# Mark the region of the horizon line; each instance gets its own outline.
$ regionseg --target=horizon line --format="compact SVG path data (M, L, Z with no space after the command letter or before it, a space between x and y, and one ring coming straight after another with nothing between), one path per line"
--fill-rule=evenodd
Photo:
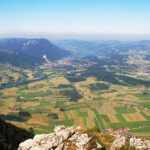
M31 34L25 33L27 34L6 34L0 35L0 39L7 38L39 38L56 39L80 39L85 40L83 39L88 40L88 39L91 40L121 40L119 41L126 40L150 40L150 34L98 34L92 33L94 34L87 34L89 33L85 34L80 33L75 34L69 33L71 34L60 34L62 33L58 34L59 33L55 34L33 34L29 33Z

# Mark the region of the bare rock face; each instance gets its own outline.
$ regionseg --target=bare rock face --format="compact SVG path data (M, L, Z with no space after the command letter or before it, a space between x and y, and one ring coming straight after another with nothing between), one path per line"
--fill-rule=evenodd
M73 127L68 127L68 128L64 126L58 126L54 128L54 133L46 134L37 135L32 139L27 140L21 143L19 146L18 150L72 150L70 149L79 150L86 150L86 148L89 143L91 139L87 134L82 134L77 131L78 130ZM99 145L98 145L96 146L101 146Z
M126 137L122 136L120 136L116 137L116 138L113 142L111 147L110 150L116 150L122 148L124 145L125 147L126 142L125 144L126 140Z
M139 138L133 137L125 132L127 131L123 129L117 129L116 131L110 130L106 132L101 132L93 130L85 130L80 128L70 127L60 126L56 126L54 130L54 133L45 134L35 135L33 139L29 139L19 144L18 150L98 150L107 148L111 150L117 150L127 148L131 149L133 148L141 150L142 149L146 149L150 150L150 140L146 140ZM105 136L107 137L108 135L112 137L113 142L108 145L107 144L108 142L105 143ZM100 140L104 139L103 142Z

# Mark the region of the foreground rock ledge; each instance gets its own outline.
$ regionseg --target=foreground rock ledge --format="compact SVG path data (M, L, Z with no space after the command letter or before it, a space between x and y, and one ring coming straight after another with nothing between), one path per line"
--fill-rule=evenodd
M150 140L146 140L141 138L137 138L133 135L130 135L127 128L122 128L114 130L108 128L101 132L94 130L85 130L78 128L72 127L58 126L54 128L54 133L37 135L32 139L29 139L25 141L20 144L18 150L101 150L99 149L116 150L134 149L141 150L150 150ZM108 141L110 141L109 145ZM104 139L103 140L103 141L100 140Z
M73 149L80 150L84 150L88 148L88 145L91 140L91 138L86 134L82 134L78 132L78 129L73 127L58 126L54 128L54 133L46 134L36 135L33 139L29 139L25 141L20 144L18 150L69 150ZM95 149L100 148L101 148L101 145L98 143L96 143L96 145Z

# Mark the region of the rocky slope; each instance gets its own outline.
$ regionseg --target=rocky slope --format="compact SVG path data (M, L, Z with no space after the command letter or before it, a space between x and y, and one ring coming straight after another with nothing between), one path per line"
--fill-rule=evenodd
M102 146L96 141L97 140L93 141L92 137L89 137L88 134L79 132L79 129L73 127L69 127L67 128L64 126L58 126L54 128L54 133L37 135L32 139L27 140L19 145L19 146L18 150L78 150L91 149L95 149L102 148ZM91 146L91 142L93 143Z
M61 126L57 126L54 130L54 133L37 135L32 139L29 139L24 142L20 143L18 150L98 150L102 149L111 150L136 150L134 149L141 150L149 150L150 148L150 141L148 140L144 140L140 138L137 138L132 135L128 134L128 129L126 128L116 129L118 130L106 129L105 131L101 132L94 130L88 130L84 131L83 129L78 128Z

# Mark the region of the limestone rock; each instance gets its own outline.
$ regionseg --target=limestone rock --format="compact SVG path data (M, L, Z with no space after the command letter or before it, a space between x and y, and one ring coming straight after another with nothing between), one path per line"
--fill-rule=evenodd
M113 142L112 146L111 146L110 150L116 150L122 148L124 145L125 147L126 141L126 137L123 136L120 136L116 137L116 138Z
M29 150L27 149L34 150L43 150L56 149L57 147L57 150L61 149L60 147L62 146L64 141L72 135L74 134L75 130L72 128L74 127L66 128L63 126L59 126L57 127L56 127L54 131L55 131L54 133L46 134L36 135L33 139L27 140L19 145L19 146L18 150Z
M86 145L90 142L91 138L86 134L79 133L77 127L76 129L73 127L68 127L68 128L64 126L58 126L54 128L54 133L46 134L37 135L32 139L27 140L21 143L19 146L18 150L69 150L73 149L80 150L86 150ZM101 145L96 145L99 146Z

